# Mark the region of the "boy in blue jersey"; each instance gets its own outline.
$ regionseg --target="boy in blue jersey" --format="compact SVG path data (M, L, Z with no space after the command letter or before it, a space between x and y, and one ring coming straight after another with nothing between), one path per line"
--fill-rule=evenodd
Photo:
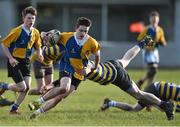
M66 53L60 61L59 64L59 79L57 83L59 84L59 87L57 87L53 89L47 94L37 102L30 103L29 105L30 109L32 107L33 109L33 105L37 105L56 96L60 94L63 94L71 92L71 88L74 87L75 90L79 85L82 80L85 80L85 76L84 72L86 71L87 62L93 54L95 56L94 63L95 66L91 67L91 70L96 70L100 60L100 46L98 42L88 34L88 32L92 24L90 19L83 17L81 17L77 19L77 21L75 31L75 32L62 32L59 40L59 44L60 49L65 51Z
M23 24L18 26L18 27L12 29L10 33L3 39L1 44L2 46L3 51L8 60L7 64L8 70L8 76L13 78L11 79L13 79L15 83L10 84L6 83L0 83L0 95L1 95L5 92L3 91L9 90L17 92L19 92L17 99L13 105L10 111L10 114L19 114L18 109L20 105L23 101L29 89L31 83L30 66L30 54L31 56L33 46L35 46L37 51L39 61L43 61L43 57L41 49L41 40L40 36L39 31L35 28L33 26L35 22L37 11L34 7L30 6L29 6L22 11Z
M159 82L155 82L148 86L146 88L144 91L150 93L154 94L154 95L162 100L167 101L175 101L176 103L176 107L175 111L179 113L180 111L180 86L173 83L161 81ZM126 111L140 111L144 109L147 105L147 107L152 106L152 104L147 102L138 101L135 105L131 105L126 103L115 101L108 98L107 98L103 100L105 101L104 102L101 108L101 110L105 111L106 110L111 107L115 107ZM157 108L159 108L158 106Z
M95 64L92 62L89 63L87 68L89 68L86 73L86 78L90 79L103 85L108 85L106 84L111 83L128 93L134 97L138 100L146 101L153 104L158 106L165 110L169 121L173 119L173 114L172 107L169 103L162 101L153 95L139 90L137 86L135 84L130 78L126 71L124 69L129 63L138 53L142 47L143 48L146 44L150 42L149 38L147 37L138 44L138 46L135 46L126 52L122 59L114 60L116 61L112 60L106 62L100 63L97 68L97 69L92 71L90 68ZM72 84L69 92L65 94L60 94L54 98L50 100L44 105L40 109L40 105L45 102L42 101L46 100L45 101L49 100L46 97L49 92L47 93L38 100L38 105L34 105L30 106L31 110L37 110L32 114L31 114L30 118L34 118L41 113L48 111L60 102L63 98L67 97L70 93L74 91L77 87ZM57 80L53 82L54 87L55 86L59 85L59 80ZM51 89L47 87L43 89L46 90ZM53 86L50 87L54 90ZM99 71L102 70L104 71Z
M145 35L150 35L155 43L151 46L144 49L142 53L143 53L143 58L148 67L148 71L145 76L138 81L137 84L139 87L140 89L142 85L145 81L147 81L147 85L149 85L153 82L155 75L157 72L158 65L159 61L159 54L158 49L159 45L164 46L168 45L167 44L164 36L164 32L162 28L159 25L159 20L160 16L158 12L154 11L152 12L151 12L149 17L150 23L150 25L146 26L142 32L139 35L137 39L138 41L142 39Z

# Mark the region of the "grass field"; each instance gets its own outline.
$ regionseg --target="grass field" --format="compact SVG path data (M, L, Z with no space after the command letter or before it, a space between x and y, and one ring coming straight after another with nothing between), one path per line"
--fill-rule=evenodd
M30 101L38 98L38 96L27 96L27 97L21 106L20 110L21 114L20 116L13 116L9 115L10 107L0 107L0 126L7 126L5 125L18 126L20 125L25 126L43 126L41 125L50 126L180 126L180 114L175 114L175 119L172 121L167 121L166 118L165 113L158 111L154 108L152 112L148 112L145 110L137 113L133 112L127 112L113 108L105 112L99 112L98 110L101 105L104 98L107 97L117 100L133 104L137 102L135 99L128 95L118 88L112 85L105 86L101 86L97 84L90 81L85 81L87 82L82 82L80 86L76 92L72 94L61 103L53 109L46 113L42 115L36 120L30 120L29 118L30 112L27 105ZM180 83L180 70L159 70L157 75L156 80L163 80L176 83ZM127 70L134 81L135 81L145 73L145 70ZM7 78L7 74L6 70L0 69L0 81L12 82L12 80ZM14 99L14 94L9 91L4 94L4 96L12 100ZM59 76L57 70L55 73L55 77ZM35 86L35 81L33 76L33 86Z

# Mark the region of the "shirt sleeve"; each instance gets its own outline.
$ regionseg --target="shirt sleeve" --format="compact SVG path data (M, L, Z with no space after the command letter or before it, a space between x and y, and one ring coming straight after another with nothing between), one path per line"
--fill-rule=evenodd
M91 51L93 54L97 53L100 49L100 45L96 40L92 38L92 51Z
M37 49L41 48L42 44L39 31L37 30L36 29L35 38L35 45L36 49Z
M15 42L18 36L19 35L17 30L16 29L12 29L8 35L2 40L2 42L6 47L10 47L10 44L14 42L14 40Z
M138 36L137 41L141 41L143 39L147 32L147 27L145 28L144 29Z
M166 43L166 42L163 29L161 27L161 29L160 33L161 31L159 43L163 43L161 44L165 43Z

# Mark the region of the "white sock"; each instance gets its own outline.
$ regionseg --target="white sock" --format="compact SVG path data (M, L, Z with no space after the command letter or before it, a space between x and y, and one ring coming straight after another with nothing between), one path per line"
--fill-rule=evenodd
M38 102L39 104L43 104L45 101L43 97L40 97L40 99L38 99Z
M117 106L117 102L115 101L113 101L111 100L108 105L111 107L116 107Z
M44 113L44 110L41 108L40 108L35 111L38 113Z

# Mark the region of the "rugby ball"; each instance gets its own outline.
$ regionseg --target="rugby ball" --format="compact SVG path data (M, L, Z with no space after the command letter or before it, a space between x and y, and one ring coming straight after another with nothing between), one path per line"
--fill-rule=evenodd
M58 30L55 29L48 32L51 33L47 36L49 36L49 42L51 45L52 46L58 43L58 42L60 38L61 32Z

